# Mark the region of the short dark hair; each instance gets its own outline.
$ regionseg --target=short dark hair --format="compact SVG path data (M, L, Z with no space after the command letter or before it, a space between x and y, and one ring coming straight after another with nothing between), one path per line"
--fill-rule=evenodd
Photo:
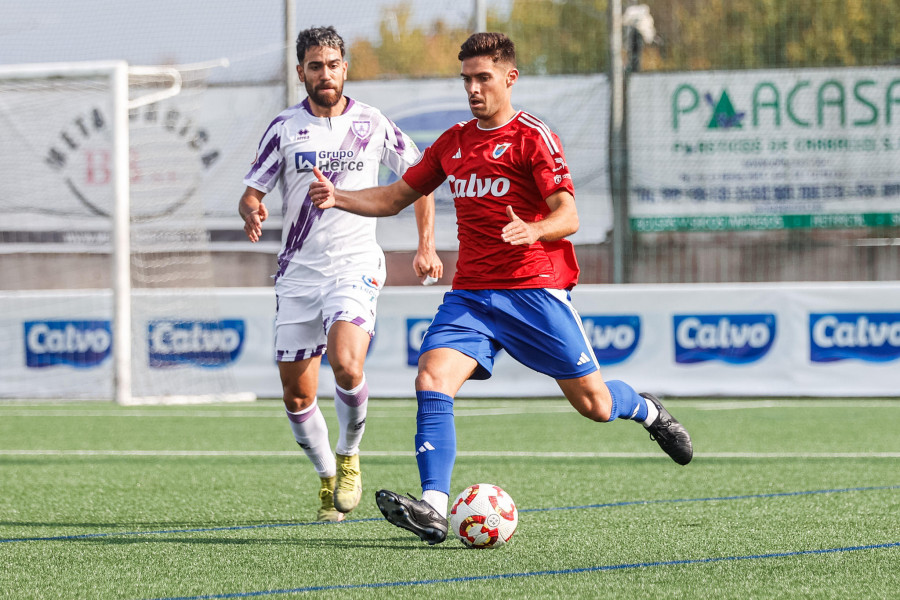
M504 33L474 33L462 45L457 58L461 61L467 58L481 56L489 56L495 63L504 61L516 67L516 53L514 43Z
M298 63L302 65L305 57L306 51L310 48L319 46L324 47L329 47L338 49L343 57L345 53L345 49L344 42L333 26L325 27L313 27L300 32L297 39L296 48Z

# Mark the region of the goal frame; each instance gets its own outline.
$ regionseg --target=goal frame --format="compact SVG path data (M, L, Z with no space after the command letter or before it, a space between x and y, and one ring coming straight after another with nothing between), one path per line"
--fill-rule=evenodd
M129 110L177 95L181 89L182 80L180 71L173 67L153 67L131 66L124 60L71 62L0 65L0 78L10 80L45 79L74 77L108 79L111 98L112 154L110 174L113 191L112 229L112 277L113 389L114 401L123 405L134 404L132 376L132 308L130 215L130 157ZM129 76L153 76L169 79L168 87L129 99Z

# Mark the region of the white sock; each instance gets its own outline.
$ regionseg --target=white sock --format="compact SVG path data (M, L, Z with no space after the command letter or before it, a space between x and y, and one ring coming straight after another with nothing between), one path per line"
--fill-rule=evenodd
M647 406L648 412L647 418L641 423L646 427L650 426L656 419L659 413L656 405L649 400L645 398L644 399Z
M364 432L367 413L368 395L368 387L364 374L362 382L352 390L345 390L336 385L336 392L334 400L339 426L339 434L335 452L345 456L351 456L359 453L359 448Z
M336 462L330 446L327 424L318 406L316 398L310 407L296 413L286 410L294 437L312 463L316 471L320 477L330 477L336 475Z
M426 501L439 515L446 516L447 514L449 500L449 496L442 492L435 490L424 490L422 496L422 500Z

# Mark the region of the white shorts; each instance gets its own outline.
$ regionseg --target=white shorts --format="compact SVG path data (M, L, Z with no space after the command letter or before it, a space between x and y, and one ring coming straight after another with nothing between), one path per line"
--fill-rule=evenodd
M358 325L372 337L374 333L377 300L383 281L383 277L376 280L367 275L342 276L342 277L308 286L302 295L276 296L277 303L275 341L276 360L280 362L295 362L322 355L326 350L327 333L335 321L346 321Z

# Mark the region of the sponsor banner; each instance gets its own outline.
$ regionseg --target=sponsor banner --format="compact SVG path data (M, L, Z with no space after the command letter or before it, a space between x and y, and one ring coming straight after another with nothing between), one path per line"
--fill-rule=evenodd
M639 217L631 219L631 224L634 231L647 233L676 230L681 231L767 230L790 229L824 229L882 227L900 227L900 212L893 213L828 214L806 215L762 215L667 217Z
M827 313L811 314L809 322L810 344L810 358L812 362L823 363L846 360L858 360L870 362L888 362L900 359L900 312L887 313Z
M109 292L85 291L0 292L0 374L0 398L111 398L113 391L113 373L112 298Z
M406 350L406 366L417 367L420 350L426 332L433 318L430 317L426 318L406 318L407 343Z
M108 359L111 355L113 337L110 321L25 321L24 328L26 368L39 368L57 365L66 365L85 369L95 367Z
M228 366L234 363L240 354L243 345L245 325L243 320L229 319L216 321L196 321L190 322L166 320L149 322L147 331L148 349L148 366L152 369L183 366L196 366L202 368L214 368Z
M283 91L277 86L184 90L180 95L130 112L130 184L133 248L138 251L202 248L213 242L220 245L240 240L242 224L235 209L244 187L241 180L248 170L260 138L272 117L282 109ZM105 89L100 87L74 94L50 90L29 93L26 97L11 95L5 108L16 115L15 129L7 132L10 140L27 133L27 139L0 147L0 157L7 168L29 182L30 194L15 228L0 226L0 252L108 252L111 245L110 217L113 206L112 118L109 99ZM271 249L277 250L280 230L271 235ZM12 193L12 181L0 182L4 194ZM55 107L52 111L31 109L50 103Z
M869 396L896 396L900 381L900 282L885 283L577 286L571 296L606 379L623 379L641 391L680 396ZM134 311L144 319L136 324L134 379L170 393L213 393L227 382L237 391L250 391L261 397L281 397L281 388L274 356L274 293L268 288L136 293ZM111 300L109 294L85 292L0 293L0 351L6 360L0 365L0 397L112 397ZM366 371L372 397L413 397L420 344L446 288L386 288L381 292L376 333L369 348ZM461 397L528 397L561 395L554 381L519 364L505 352L499 352L491 380L467 382L459 392ZM168 297L202 294L203 300L191 301L187 314L172 314ZM325 398L334 395L334 380L327 362L323 362L318 393Z
M253 160L260 139L273 118L283 109L283 86L237 86L183 92L177 96L133 111L130 116L132 243L135 252L201 249L277 253L281 240L280 192L268 201L271 211L260 243L248 244L236 206L244 188L242 181ZM111 245L110 217L113 205L110 102L102 86L91 91L62 97L62 92L46 91L4 99L15 117L15 129L6 131L0 121L0 134L13 140L28 132L26 141L0 146L0 158L8 171L21 174L19 180L0 180L0 193L16 197L22 176L30 183L29 201L23 204L15 225L0 226L0 252L109 252ZM611 226L607 170L608 87L605 76L568 76L547 78L523 78L516 84L515 105L541 118L561 137L575 184L582 225L573 243L602 242ZM347 82L345 94L380 108L424 149L452 124L472 118L461 81L454 80ZM379 220L378 238L386 250L415 250L418 242L413 209L408 209L396 217ZM439 250L457 249L455 212L448 183L437 191L436 243ZM339 152L298 153L294 167L302 171L324 162L348 169L358 167ZM389 183L396 178L383 166L380 183ZM32 109L50 102L59 110L48 111ZM365 122L357 124L357 135L367 135ZM572 104L573 96L583 100Z
M630 215L636 231L826 228L900 226L900 178L895 167L900 157L900 120L892 116L900 102L900 79L895 68L855 68L695 72L671 74L634 74L629 83L630 184L631 188Z
M687 364L711 361L718 361L737 365L753 363L765 357L769 352L776 338L776 316L772 314L728 314L692 315L674 315L673 320L674 346L674 358L676 363Z
M630 358L637 348L641 340L641 317L637 315L612 315L588 314L582 316L584 329L600 365L613 365L621 363Z

